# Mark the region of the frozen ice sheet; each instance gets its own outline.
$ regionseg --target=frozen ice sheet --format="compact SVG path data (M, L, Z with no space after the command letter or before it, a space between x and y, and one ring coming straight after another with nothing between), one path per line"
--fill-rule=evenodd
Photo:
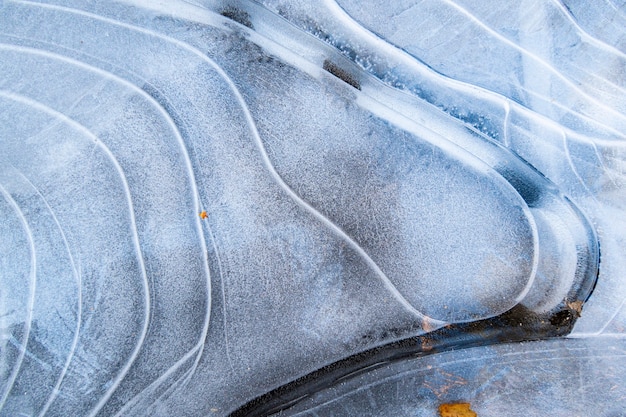
M564 399L582 401L562 410L591 410L605 400L618 408L626 397L622 388L624 303L624 167L623 48L618 34L603 33L597 22L613 4L600 5L582 19L576 6L541 1L525 8L442 2L364 7L352 2L161 2L134 1L93 4L70 0L54 2L7 1L0 4L0 284L0 415L262 415L277 412L327 415L338 413L374 415L436 413L437 403L463 400L475 404L481 416L501 415L503 409L524 403L526 415L544 415ZM579 383L577 394L563 387L570 375L590 378L602 395ZM527 401L547 374L560 376L538 401ZM566 336L573 330L576 337L528 344L520 341ZM547 364L527 363L532 355L546 357ZM433 375L425 379L412 374L425 368ZM575 359L570 351L586 352Z

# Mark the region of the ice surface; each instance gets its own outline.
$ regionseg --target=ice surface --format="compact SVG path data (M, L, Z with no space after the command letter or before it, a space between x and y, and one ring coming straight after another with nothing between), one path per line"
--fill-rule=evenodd
M370 2L148 2L136 1L93 4L70 0L53 2L6 1L0 4L0 329L0 415L260 415L279 411L312 415L432 415L440 402L469 401L481 416L503 415L503 410L518 407L509 415L565 415L566 411L608 415L624 405L623 363L625 203L624 86L624 8L608 1L588 10L576 4L541 1L510 5L441 1L389 4ZM567 335L575 324L573 338L525 343L519 341ZM597 22L610 14L616 30L608 31ZM600 279L595 283L601 247Z

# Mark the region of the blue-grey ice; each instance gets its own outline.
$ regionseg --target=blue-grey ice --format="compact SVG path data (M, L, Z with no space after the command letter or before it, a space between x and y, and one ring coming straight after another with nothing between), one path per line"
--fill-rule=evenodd
M6 1L0 5L0 416L436 415L439 404L467 401L479 416L618 415L626 408L626 215L626 5L613 1L530 0L519 2L456 0L359 1L207 0L157 2L134 0L94 3L76 0Z

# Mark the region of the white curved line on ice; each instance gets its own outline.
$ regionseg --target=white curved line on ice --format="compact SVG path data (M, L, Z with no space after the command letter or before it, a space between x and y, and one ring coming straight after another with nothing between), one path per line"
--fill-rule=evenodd
M67 358L51 394L45 404L38 417L43 417L51 405L58 395L60 386L69 368L70 363L76 351L80 332L82 316L82 278L77 268L64 231L54 211L40 190L33 184L31 180L20 171L14 167L15 172L28 183L41 199L52 217L59 231L65 248L67 252L77 285L77 292L78 296L77 305L78 306L77 313L76 326L73 338Z
M144 321L139 339L130 357L109 390L110 391L116 387L127 372L140 350L146 335L149 323L150 302L150 293L144 261L138 237L134 210L128 184L123 171L117 160L110 150L90 131L64 114L59 112L29 98L12 93L0 91L0 96L16 101L34 108L51 116L62 121L93 141L96 145L100 147L113 164L124 186L125 197L127 201L131 225L132 238L142 275L142 280L144 291ZM49 55L36 50L31 50L24 48L6 48L6 49L24 49L24 52L38 52L44 55ZM7 45L0 45L4 49Z
M30 266L29 277L30 291L27 306L27 313L25 323L25 327L19 354L14 367L0 397L0 410L3 408L7 398L12 389L23 362L30 334L34 305L37 278L36 273L37 268L35 244L31 229L22 210L6 189L0 184L0 193L14 210L18 217L27 237L30 250Z

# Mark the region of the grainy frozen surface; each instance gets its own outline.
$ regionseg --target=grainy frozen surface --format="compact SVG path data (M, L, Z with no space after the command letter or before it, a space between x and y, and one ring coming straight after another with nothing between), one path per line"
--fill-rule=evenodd
M468 401L479 416L592 414L609 417L626 408L625 358L626 292L626 7L609 0L591 5L543 0L514 3L467 1L376 2L372 1L155 2L141 1L90 3L62 0L49 2L0 1L0 411L0 415L185 416L227 415L275 389L328 366L366 352L420 339L419 358L400 358L334 384L318 385L286 413L309 415L435 415L439 403ZM577 322L568 338L522 343L510 340L563 336ZM589 300L598 268L601 247L600 277ZM484 341L471 338L486 328Z

